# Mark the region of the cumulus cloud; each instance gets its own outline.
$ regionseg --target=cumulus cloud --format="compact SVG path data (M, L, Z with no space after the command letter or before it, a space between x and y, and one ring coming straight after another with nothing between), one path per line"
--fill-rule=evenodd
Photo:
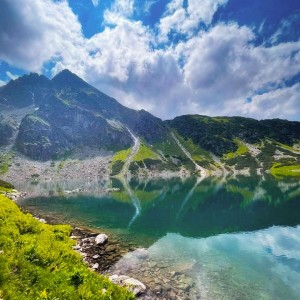
M219 6L227 4L227 0L204 0L200 3L196 0L189 0L186 8L184 4L185 0L173 0L167 5L167 10L164 17L160 20L160 24L159 26L161 34L161 39L166 39L169 32L173 30L179 33L186 34L190 35L199 25L201 22L207 25L211 23L214 14L217 10Z
M275 116L279 118L296 120L297 118L299 121L300 111L300 84L298 83L290 87L279 88L263 94L261 95L255 95L250 103L244 103L241 108L239 104L239 110L235 110L235 114L240 113L246 116L250 116L255 117L260 119L267 118L272 118Z
M258 46L254 48L252 41L255 38L253 32L247 27L240 27L235 24L226 25L222 24L216 26L209 31L201 34L189 40L186 44L178 46L178 50L187 58L184 67L185 81L193 93L193 108L211 115L222 114L240 114L245 112L242 108L243 104L247 98L256 94L256 91L262 89L270 83L278 83L297 74L299 70L300 58L299 54L300 48L300 42L286 43L271 47ZM246 112L252 116L257 116L258 109L255 114L253 109ZM278 94L282 101L284 100L282 93ZM257 104L255 100L251 105L252 107ZM276 112L275 108L269 112ZM241 111L236 111L238 107ZM266 115L266 110L262 113Z
M299 95L299 86L284 87L284 81L296 75L299 71L300 59L300 41L278 43L271 45L254 45L255 35L251 28L233 23L210 25L214 14L220 5L226 5L226 0L202 1L200 6L197 1L189 0L187 6L180 0L173 0L168 4L166 12L160 21L158 34L155 29L146 26L140 21L132 20L136 9L134 0L116 0L104 13L104 30L89 38L84 37L79 22L66 1L36 0L29 1L5 0L0 3L0 58L16 66L32 71L40 71L45 63L51 60L54 65L52 69L53 75L67 67L104 92L116 98L123 104L136 109L144 108L163 119L186 113L195 113L213 115L242 115L260 118L269 117L286 117L299 120L299 106L296 100ZM167 38L171 29L189 36L177 45L162 42L162 37ZM199 30L198 26L201 22L208 25L209 30ZM253 101L244 101L249 97ZM280 110L280 104L285 108Z
M0 6L0 59L17 66L26 70L40 71L43 64L48 60L64 51L72 51L72 48L81 46L82 42L81 31L81 27L76 17L71 10L66 1L54 2L50 0L34 0L30 1L22 0L2 0Z
M133 15L134 11L134 0L115 0L115 2L113 3L111 8L105 11L104 16L104 21L108 24L118 24L121 18L129 18Z

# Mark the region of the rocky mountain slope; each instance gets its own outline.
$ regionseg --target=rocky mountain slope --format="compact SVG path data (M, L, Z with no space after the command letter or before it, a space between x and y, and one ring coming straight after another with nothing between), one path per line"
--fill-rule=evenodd
M202 175L228 173L241 173L245 174L270 172L275 175L299 175L300 155L299 145L300 137L300 123L277 119L259 121L252 119L237 117L211 117L195 115L181 116L169 121L163 121L143 110L137 111L123 106L119 102L96 89L68 70L64 70L51 80L42 75L32 74L11 81L0 89L0 172L4 173L11 169L22 171L21 159L31 159L31 165L35 161L50 162L53 167L56 161L63 161L65 167L78 163L76 154L81 153L80 160L84 164L85 152L87 148L95 156L104 154L110 160L106 167L99 166L99 171L112 175L125 175L129 173L141 176L152 176L157 173L176 172L183 175L195 172Z

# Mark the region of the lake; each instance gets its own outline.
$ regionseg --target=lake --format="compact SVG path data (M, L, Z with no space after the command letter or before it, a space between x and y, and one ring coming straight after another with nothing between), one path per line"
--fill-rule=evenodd
M277 181L271 177L240 177L233 178L197 178L139 181L134 179L129 182L116 180L93 182L46 182L19 184L18 188L29 192L29 197L20 201L20 205L41 215L52 216L62 221L70 222L105 231L137 245L148 249L147 257L140 255L138 250L127 254L109 271L113 273L128 274L145 282L154 292L157 298L171 299L177 295L184 299L242 299L300 299L300 180ZM120 190L105 193L104 190L113 187ZM81 187L83 192L65 193Z

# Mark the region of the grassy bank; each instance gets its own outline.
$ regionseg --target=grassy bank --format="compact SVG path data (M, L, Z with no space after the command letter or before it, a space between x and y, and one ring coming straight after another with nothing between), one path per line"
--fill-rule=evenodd
M39 300L70 299L74 300L79 299L135 299L128 291L113 284L106 278L97 274L89 269L83 262L81 256L71 249L74 243L69 237L71 231L71 227L66 225L50 225L41 223L29 214L23 213L14 202L0 194L0 298L7 299L26 300L30 299Z

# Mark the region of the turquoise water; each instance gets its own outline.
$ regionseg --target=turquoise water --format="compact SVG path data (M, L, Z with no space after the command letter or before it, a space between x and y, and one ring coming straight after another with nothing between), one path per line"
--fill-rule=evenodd
M145 182L133 181L129 183L116 181L95 183L89 183L83 192L65 195L62 190L79 188L78 183L43 183L39 186L30 187L33 198L23 199L20 205L44 215L54 215L63 220L85 225L94 228L100 228L148 249L149 256L146 260L133 252L124 256L110 271L134 275L149 282L149 286L162 283L162 290L166 285L183 286L179 293L188 299L225 299L300 299L300 184L298 180L276 181L271 178L251 177L241 177L233 179L207 178L203 180L192 178L183 181L176 179L168 180L154 180ZM120 188L118 192L105 193L101 191L109 186ZM153 276L159 282L151 282ZM175 277L174 272L180 274Z

